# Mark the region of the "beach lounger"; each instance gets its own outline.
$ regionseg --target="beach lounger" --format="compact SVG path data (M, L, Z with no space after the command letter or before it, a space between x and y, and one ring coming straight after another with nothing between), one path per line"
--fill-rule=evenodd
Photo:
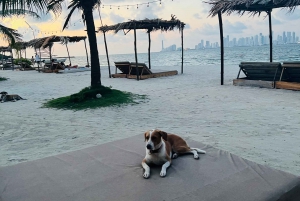
M105 201L152 201L160 200L195 201L199 200L204 201L300 201L300 180L298 176L247 160L230 153L196 141L188 140L188 144L193 147L197 147L207 151L201 156L200 160L194 160L191 155L185 155L173 160L165 178L160 177L161 166L152 166L150 179L144 179L141 162L145 154L145 146L142 134L128 138L84 149L45 158L33 161L20 163L15 165L0 167L0 201L40 201L44 200L59 201L90 201L94 200Z
M279 82L276 83L276 88L287 89L296 90L300 90L300 61L291 61L287 62L283 62L282 66L282 70L280 76Z
M114 62L116 67L116 72L117 74L117 70L118 68L121 72L121 74L123 74L128 75L129 73L130 66L130 62L128 61L121 61L119 62Z
M157 70L150 70L145 63L137 63L137 66L135 62L122 61L124 62L115 62L116 68L118 68L122 73L117 74L113 74L112 77L117 78L122 78L137 79L137 74L139 77L139 79L155 78L156 77L169 76L178 74L178 71L176 70L169 71ZM137 68L138 66L138 70Z
M130 70L129 74L132 75L147 75L152 74L151 70L147 67L145 63L139 63L131 62L130 65ZM138 69L138 73L137 71Z
M237 79L234 80L234 85L253 86L270 88L274 88L275 86L275 82L279 80L280 78L280 73L282 69L281 63L277 62L241 62L239 66L240 68L238 74ZM246 77L242 78L240 78L240 74L242 70ZM286 79L286 75L284 74L282 79Z

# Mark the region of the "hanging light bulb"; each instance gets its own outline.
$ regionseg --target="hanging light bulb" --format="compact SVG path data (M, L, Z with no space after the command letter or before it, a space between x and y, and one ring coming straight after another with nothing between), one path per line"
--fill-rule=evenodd
M118 11L120 8L120 6L118 6Z
M160 6L159 4L160 8L162 6L161 1L161 0L160 1Z
M137 10L138 8L138 3L137 5Z
M127 4L127 9L129 9L128 5Z
M148 1L147 7L149 7L149 3Z
M110 9L112 9L111 5L110 4Z

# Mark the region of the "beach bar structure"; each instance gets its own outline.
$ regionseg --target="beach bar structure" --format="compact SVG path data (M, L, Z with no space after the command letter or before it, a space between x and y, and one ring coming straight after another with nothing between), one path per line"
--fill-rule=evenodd
M110 66L109 62L107 46L106 37L105 33L110 31L114 31L114 33L118 33L122 29L125 35L129 32L129 31L134 30L134 40L135 60L136 68L137 80L139 80L139 74L137 53L136 38L136 31L137 29L141 29L145 30L148 34L149 47L148 48L148 55L149 69L151 69L151 57L150 53L151 49L151 35L150 37L151 32L160 30L161 31L165 31L165 32L174 30L175 28L179 29L179 32L181 32L181 51L182 49L181 75L183 72L183 31L185 24L179 20L173 15L172 14L171 19L172 20L153 19L135 20L131 20L127 22L119 23L114 25L108 26L106 25L99 27L99 31L103 33L105 45L109 71L110 73ZM111 78L111 73L110 76Z
M224 50L223 31L222 14L230 15L236 11L239 15L243 15L248 12L250 15L259 15L263 12L267 13L269 21L269 29L270 57L269 61L273 63L272 30L272 19L271 15L273 9L280 8L287 8L291 13L295 8L296 6L300 5L300 0L211 0L205 3L212 5L209 16L213 17L218 15L220 32L221 56L221 85L225 84L224 83Z

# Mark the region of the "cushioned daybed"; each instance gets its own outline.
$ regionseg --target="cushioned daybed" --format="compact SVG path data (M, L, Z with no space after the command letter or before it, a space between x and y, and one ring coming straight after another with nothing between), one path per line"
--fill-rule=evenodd
M191 201L195 200L210 201L300 201L300 177L246 160L240 157L204 144L194 141L187 141L192 146L206 150L207 154L201 155L200 160L195 160L192 155L185 155L173 160L173 165L168 169L166 178L159 177L160 167L152 167L150 179L142 178L143 170L140 164L145 154L143 134L133 137L109 143L38 160L0 168L0 201L107 201L148 201L166 200Z

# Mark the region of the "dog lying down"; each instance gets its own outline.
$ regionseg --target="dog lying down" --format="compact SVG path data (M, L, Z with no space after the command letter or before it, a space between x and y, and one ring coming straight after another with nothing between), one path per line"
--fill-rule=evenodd
M167 168L171 165L171 159L177 158L179 154L183 154L190 153L194 155L194 159L199 159L198 153L205 154L206 151L196 148L190 148L187 144L185 140L178 136L173 134L167 134L166 132L156 129L146 131L144 135L146 143L146 155L142 162L142 166L145 171L143 175L144 178L149 178L150 174L150 169L149 164L162 165L162 170L161 168L160 176L162 177L166 176L166 172Z
M3 91L4 92L0 92L1 96L0 101L1 99L1 103L9 101L17 102L15 101L19 100L27 100L25 99L24 99L18 95L16 94L8 94L7 92Z

